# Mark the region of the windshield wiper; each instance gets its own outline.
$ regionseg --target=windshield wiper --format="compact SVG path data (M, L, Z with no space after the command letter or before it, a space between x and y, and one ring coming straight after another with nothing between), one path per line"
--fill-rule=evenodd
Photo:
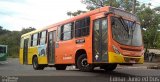
M133 41L134 33L136 26L136 21L134 21L131 26L132 35L131 36L131 45L133 45Z
M129 37L129 33L130 35L128 24L127 26L123 18L121 17L119 17L119 19L121 23L122 24L124 29L126 30L124 31L127 31Z
M136 21L133 21L132 25L131 25L131 27L133 31L135 30L135 26L134 26L136 22ZM134 27L133 26L134 26Z
M132 38L133 40L133 35L136 25L136 21L134 21L131 26L132 34Z

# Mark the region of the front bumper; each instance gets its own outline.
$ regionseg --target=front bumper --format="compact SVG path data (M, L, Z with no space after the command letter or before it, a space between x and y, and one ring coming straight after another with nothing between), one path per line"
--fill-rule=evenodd
M122 64L125 63L138 64L143 64L144 62L144 56L136 57L128 56L124 56L120 54L117 54L113 52L109 52L108 55L109 59L108 63L118 63Z

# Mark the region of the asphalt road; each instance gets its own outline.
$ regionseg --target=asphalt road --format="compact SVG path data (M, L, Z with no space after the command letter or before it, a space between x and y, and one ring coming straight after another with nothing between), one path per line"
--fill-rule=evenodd
M0 64L0 82L45 82L43 81L48 82L62 82L62 81L66 82L70 81L70 82L74 81L75 82L84 82L82 81L93 82L102 81L109 82L107 81L114 82L144 82L142 81L149 82L160 82L160 70L156 69L147 69L144 65L126 66L118 66L117 69L111 72L106 72L103 70L99 70L101 69L97 68L92 72L82 72L77 69L75 69L71 66L66 68L68 69L66 70L55 70L55 68L53 67L47 67L43 70L34 70L32 67L32 65L23 65L19 64L19 62L17 58L13 59L9 58L6 63L4 63ZM12 80L7 80L10 79Z

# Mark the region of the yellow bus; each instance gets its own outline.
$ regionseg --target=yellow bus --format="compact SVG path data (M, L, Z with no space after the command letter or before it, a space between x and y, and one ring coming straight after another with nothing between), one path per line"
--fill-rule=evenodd
M41 70L48 66L52 66L56 67L57 70L65 70L66 66L73 65L74 65L82 71L90 71L94 69L94 67L99 67L108 71L108 70L112 71L113 70L117 67L117 64L142 64L144 61L144 51L141 30L140 23L138 19L135 15L119 9L108 6L106 6L80 15L52 25L48 26L44 28L33 31L22 35L21 38L20 54L19 56L21 65L22 64L32 64L34 69L37 70Z

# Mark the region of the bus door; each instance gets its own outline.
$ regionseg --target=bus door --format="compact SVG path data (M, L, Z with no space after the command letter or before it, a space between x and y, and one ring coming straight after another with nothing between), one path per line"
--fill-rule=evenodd
M56 35L56 31L52 31L48 33L48 63L50 64L54 64L54 63L55 59L54 61L55 57L55 47Z
M28 44L29 38L25 39L24 38L24 42L23 55L23 62L24 64L28 64Z
M107 19L106 17L104 18L97 19L93 21L93 40L92 38L93 42L93 50L92 48L93 52L93 61L94 63L99 62L107 62L108 60L108 39L107 34L108 36L108 32L107 28L108 29Z

